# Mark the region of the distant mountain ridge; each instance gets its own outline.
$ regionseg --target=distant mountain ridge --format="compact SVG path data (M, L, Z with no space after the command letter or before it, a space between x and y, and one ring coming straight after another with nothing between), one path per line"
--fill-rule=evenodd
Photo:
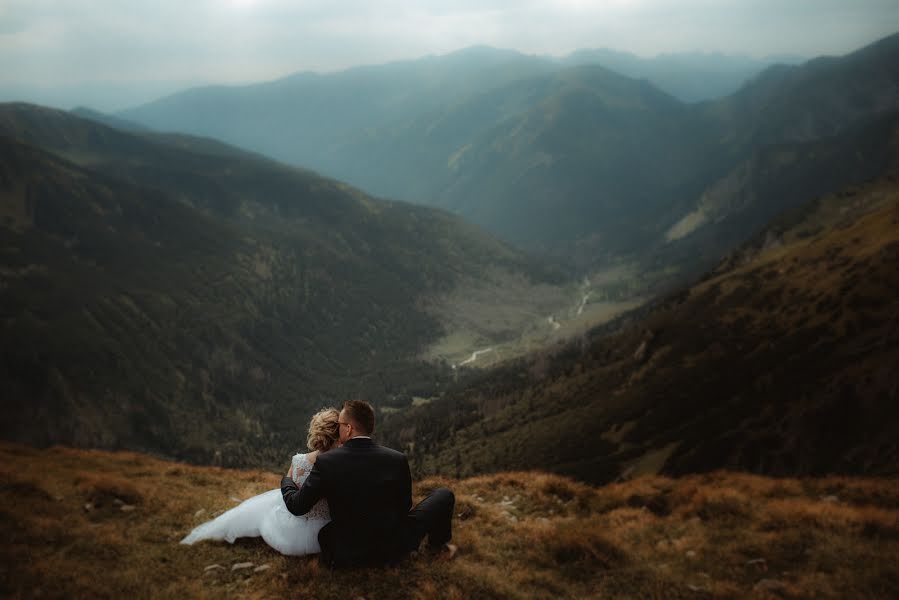
M718 99L733 94L749 80L773 64L794 65L806 60L796 56L779 56L757 59L744 56L715 53L683 53L663 54L650 58L642 58L632 54L608 49L582 49L561 59L562 64L598 64L629 77L647 80L660 89L684 102L691 103Z
M771 66L727 98L686 105L649 84L589 63L596 53L556 61L481 48L448 56L359 69L326 76L301 75L268 84L235 89L197 89L121 113L125 117L155 128L209 135L330 174L379 195L451 209L520 246L568 260L585 272L619 258L657 266L661 256L688 256L705 246L701 262L659 266L661 270L695 272L714 264L723 249L710 250L706 229L673 239L666 234L733 173L772 144L827 142L899 111L899 33L844 57L815 59L799 66ZM840 187L877 174L822 164ZM775 195L805 202L821 189L778 189ZM731 247L754 232L748 227L729 232ZM763 221L764 209L746 223ZM756 210L749 204L743 216ZM735 187L733 195L747 195Z

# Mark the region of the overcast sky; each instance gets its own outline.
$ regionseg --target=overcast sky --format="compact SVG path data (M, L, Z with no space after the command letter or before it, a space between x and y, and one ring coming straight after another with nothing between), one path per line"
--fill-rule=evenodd
M59 87L71 89L114 89L131 82L133 94L198 82L248 82L272 79L301 70L331 71L351 66L442 53L477 44L516 49L528 53L562 55L579 48L614 48L649 57L662 53L693 51L721 52L759 57L775 54L810 56L845 53L899 30L899 0L321 0L0 0L0 97L4 90Z

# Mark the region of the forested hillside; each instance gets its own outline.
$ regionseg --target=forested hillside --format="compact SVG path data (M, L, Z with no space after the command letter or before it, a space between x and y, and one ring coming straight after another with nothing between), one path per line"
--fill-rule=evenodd
M0 179L2 191L2 308L3 438L32 442L135 448L205 462L269 464L296 450L302 441L296 433L313 410L352 395L383 403L398 395L431 395L449 375L448 365L421 362L419 355L444 333L444 324L428 305L472 280L489 281L496 273L544 285L562 278L459 219L437 210L373 199L348 186L207 140L186 137L128 134L60 112L24 105L4 105L0 109Z

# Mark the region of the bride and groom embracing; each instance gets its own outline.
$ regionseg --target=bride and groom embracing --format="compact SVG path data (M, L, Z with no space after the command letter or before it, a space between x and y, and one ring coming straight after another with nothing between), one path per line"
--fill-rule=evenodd
M188 544L207 539L233 541L239 537L261 537L276 550L286 555L302 555L321 552L322 563L334 567L369 566L395 563L417 549L426 536L429 550L454 555L455 547L450 544L454 495L448 488L438 488L416 506L412 508L412 482L408 461L403 453L376 445L371 438L374 427L374 411L366 401L352 400L344 403L342 410L324 409L311 418L307 444L312 452L294 455L288 474L282 479L281 487L251 498L214 519L195 528L181 543Z

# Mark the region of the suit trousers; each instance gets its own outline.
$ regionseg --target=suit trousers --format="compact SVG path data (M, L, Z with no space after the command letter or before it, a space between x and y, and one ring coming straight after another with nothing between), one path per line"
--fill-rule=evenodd
M451 524L455 501L453 492L446 488L436 488L423 500L410 511L407 517L407 550L411 552L417 550L424 538L428 537L428 547L435 549L450 541L452 536L452 528Z

